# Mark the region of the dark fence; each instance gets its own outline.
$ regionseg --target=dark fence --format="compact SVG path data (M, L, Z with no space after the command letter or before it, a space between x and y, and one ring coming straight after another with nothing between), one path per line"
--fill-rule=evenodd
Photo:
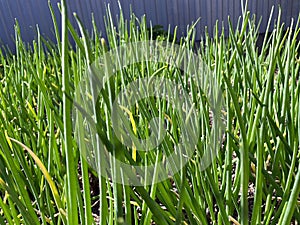
M172 30L177 25L179 34L184 34L186 31L186 26L197 20L200 17L201 18L196 27L197 31L197 39L200 39L207 27L208 32L212 35L214 31L214 25L216 20L223 21L225 29L225 33L228 34L228 17L229 15L233 24L237 24L238 19L242 12L242 4L245 4L245 0L215 0L120 0L125 17L128 18L131 10L138 16L146 14L149 24L151 20L152 25L161 25L167 30L169 23ZM19 22L23 39L27 42L31 42L36 36L36 28L37 24L44 37L55 40L52 22L47 0L0 0L0 45L4 45L13 48L14 44L14 30L15 18ZM248 10L258 18L262 17L260 32L265 32L271 9L274 5L273 23L277 17L280 6L282 10L281 20L287 25L290 24L292 18L297 19L300 11L300 0L249 0L248 6ZM119 15L119 5L118 1L100 0L67 0L71 19L72 12L76 12L82 20L87 29L92 30L91 13L93 13L95 20L100 31L104 31L104 18L108 4L113 15ZM57 6L58 0L50 0L60 25L60 14ZM72 19L73 23L76 22Z

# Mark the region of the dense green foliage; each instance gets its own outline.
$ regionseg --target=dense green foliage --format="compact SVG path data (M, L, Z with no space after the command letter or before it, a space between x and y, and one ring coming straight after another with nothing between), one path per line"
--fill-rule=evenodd
M164 33L166 40L175 40L169 44L178 43L180 47L195 51L216 77L222 89L226 121L226 128L219 155L206 170L201 172L199 162L206 145L199 140L194 156L184 168L173 177L161 182L146 186L127 186L115 183L102 177L97 178L97 171L91 168L80 153L73 132L70 114L73 93L88 65L107 51L125 43L150 40L152 36L152 29L148 29L145 18L138 19L133 14L130 21L125 21L121 15L116 28L112 23L112 16L107 13L107 38L105 44L95 27L93 39L86 35L79 19L75 16L81 28L81 35L77 34L67 19L65 8L62 4L63 26L64 35L61 39L58 33L60 28L55 25L58 45L47 42L41 36L28 47L23 41L17 25L16 28L16 54L0 54L0 78L2 87L0 91L0 224L94 224L236 224L288 224L300 220L299 202L300 180L299 146L300 132L300 120L299 77L300 69L299 42L296 38L300 31L299 24L295 23L293 29L286 28L278 22L270 34L266 35L262 46L257 48L258 31L248 14L242 15L240 27L236 30L230 29L229 37L225 38L223 34L212 38L207 37L195 48L193 26L186 37L176 40L176 31ZM193 79L177 70L158 63L137 63L126 68L109 83L115 91L140 74L147 77L153 74L173 78L182 85L192 97L201 114L200 122L201 137L209 136L211 129L209 122L210 112L203 93L194 92ZM140 135L147 139L147 128L145 118L141 118L138 110L131 112ZM107 146L116 147L121 152L130 151L124 157L134 156L132 150L121 146L114 139L114 135L107 135ZM109 110L104 98L99 100L98 114L103 121L109 120ZM156 154L152 155L137 153L136 160L143 163L148 157L155 160ZM105 135L113 133L110 122L102 124ZM70 45L67 36L67 28L76 42L75 49ZM165 104L164 109L171 118L175 118L170 105ZM168 132L175 140L179 132L171 126ZM153 98L152 102L159 115L160 100ZM167 140L168 147L175 145L171 140Z

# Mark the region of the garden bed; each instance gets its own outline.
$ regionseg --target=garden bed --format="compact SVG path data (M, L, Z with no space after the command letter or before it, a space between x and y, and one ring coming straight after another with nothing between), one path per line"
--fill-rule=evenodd
M47 42L41 36L30 45L23 43L20 32L16 27L16 54L5 52L0 54L0 78L2 87L0 93L0 224L211 224L297 224L300 219L299 207L300 175L299 165L300 113L299 84L300 63L298 35L300 31L299 20L292 29L282 26L279 20L271 33L264 36L260 49L256 45L259 35L257 28L247 14L243 15L241 26L235 30L230 28L228 39L223 35L204 38L195 49L194 31L192 27L186 37L178 38L175 31L162 33L153 40L153 30L147 26L145 18L136 18L132 13L131 20L126 22L121 15L118 24L113 24L112 14L107 14L106 39L100 36L95 26L94 37L86 36L83 26L80 35L67 22L65 7L62 7L62 38L59 33L60 27L55 27L58 44ZM164 91L164 96L148 96L127 107L121 97L119 118L113 117L113 103L118 100L117 96L126 88L141 78L149 82L157 79L170 80L178 85L178 101L185 97L180 107L170 101L173 93L177 93L177 86L172 90L154 89ZM149 39L159 44L150 45L164 50L158 56L175 51L171 58L189 68L206 65L198 70L177 68L169 62L151 60L152 54L145 54L146 58L116 69L125 54L136 55L129 47L138 42L149 43ZM167 162L169 172L178 168L167 161L174 152L180 158L171 158L181 166L174 174L153 172L152 176L141 174L138 169L124 172L117 160L137 167ZM81 84L94 62L100 62L94 67L104 74L111 72L98 96L89 91L89 82ZM154 128L153 124L167 129L163 140L148 151L139 151L138 142L123 143L128 134L144 140L162 135L163 129ZM178 143L186 139L193 143L195 133L199 137L193 146L193 151L185 165L180 165L188 153L178 151ZM212 82L220 88L212 95L212 88L199 85L201 78ZM214 157L204 169L203 156L210 151ZM81 87L83 102L78 103L77 88ZM221 134L216 133L216 121L222 121ZM113 174L106 177L101 169L102 165ZM160 118L164 122L149 124L154 117ZM125 131L114 129L114 122L118 122ZM134 91L142 91L132 88L125 97L134 96ZM110 160L103 162L100 158L110 154ZM75 118L72 109L83 113ZM75 49L70 44L71 37L76 42ZM84 107L91 107L90 117ZM213 135L221 135L221 139L212 139ZM94 150L86 152L82 149L90 147ZM136 180L146 183L139 186ZM179 61L189 56L191 60ZM122 52L122 46L128 47ZM91 120L97 122L93 126Z

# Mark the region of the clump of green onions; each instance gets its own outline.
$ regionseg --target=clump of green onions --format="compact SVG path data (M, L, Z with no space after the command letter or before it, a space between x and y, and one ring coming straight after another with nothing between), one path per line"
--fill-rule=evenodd
M92 38L87 34L79 19L75 14L81 33L77 33L68 18L64 0L61 6L62 20L62 39L54 15L53 22L58 43L49 42L37 31L38 37L30 46L23 42L18 24L15 28L16 54L0 52L0 78L2 87L0 91L0 224L139 224L246 224L286 225L300 220L299 199L300 183L300 142L300 88L299 21L294 21L290 27L285 27L279 22L268 25L269 34L264 36L263 46L257 47L258 28L248 12L242 16L240 24L235 31L230 24L228 38L224 35L206 36L197 47L197 53L216 77L222 89L226 122L226 130L218 156L206 170L200 170L201 157L207 146L200 137L194 155L187 165L173 177L161 182L146 186L128 186L114 183L100 176L98 185L90 183L91 176L97 177L97 171L91 168L80 153L73 131L82 127L72 127L70 112L73 101L73 93L88 65L109 50L125 43L151 40L153 32L147 25L145 17L138 18L132 13L129 22L120 14L118 24L113 24L114 19L108 9L106 17L106 30L102 32L107 34L105 42L95 25ZM211 133L209 106L205 100L206 94L193 89L193 79L188 75L159 63L142 62L124 68L110 83L111 89L116 91L141 75L147 77L159 70L158 75L174 79L186 88L201 113L199 124L202 138ZM138 163L151 159L155 161L155 155L138 153L120 145L113 133L111 123L107 122L110 118L110 106L105 98L98 98L97 116L102 123L103 133L107 138L107 145L121 152L130 151L122 156ZM170 45L175 45L195 51L195 31L191 27L186 37L178 39L175 31L168 31L160 38L170 41ZM137 134L144 138L148 138L147 121L137 113L146 109L144 103L140 103L139 110L131 110ZM151 102L155 114L160 115L159 106L168 112L170 118L176 118L176 112L170 105L153 98ZM178 138L178 129L170 126L169 137ZM68 39L69 32L77 45L72 47ZM168 139L164 142L172 149L173 141Z

